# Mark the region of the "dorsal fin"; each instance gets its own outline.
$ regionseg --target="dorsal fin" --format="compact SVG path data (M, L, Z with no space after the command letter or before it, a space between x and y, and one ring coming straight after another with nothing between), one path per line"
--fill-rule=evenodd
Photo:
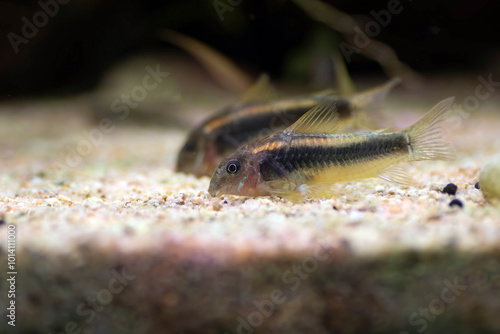
M394 78L384 84L364 92L354 94L349 97L353 110L353 116L352 123L355 127L360 128L376 129L381 127L385 127L391 122L385 112L384 114L383 108L387 96L394 87L402 81L398 78Z
M341 96L344 96L352 94L356 91L356 87L349 74L346 64L344 60L344 56L340 54L339 50L336 47L332 55L332 60L336 75L337 81L337 86L340 90Z
M340 117L337 108L337 103L334 101L330 102L319 104L311 109L302 116L293 124L284 131L298 133L321 133L334 134L339 127L340 123Z
M241 100L244 103L256 101L262 101L269 100L276 97L276 91L270 82L270 77L264 73L259 76L257 80L244 94Z

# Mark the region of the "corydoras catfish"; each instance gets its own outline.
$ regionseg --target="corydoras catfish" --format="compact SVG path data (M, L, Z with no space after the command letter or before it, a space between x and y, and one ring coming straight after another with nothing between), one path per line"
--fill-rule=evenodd
M316 106L285 130L246 144L222 161L217 168L210 182L209 191L211 196L230 194L248 196L279 196L294 202L300 202L305 197L327 197L332 195L328 191L333 183L356 180L378 176L386 180L408 185L412 184L412 180L403 168L397 165L402 162L428 160L453 160L455 156L453 149L442 140L439 125L447 117L454 99L449 98L439 103L418 122L400 131L394 132L381 131L344 134L337 134L340 116L337 103L333 102Z
M380 112L385 101L387 95L394 86L401 81L397 78L393 79L382 85L370 90L348 96L337 96L330 90L312 94L307 96L278 99L269 99L269 93L272 89L269 84L267 76L262 76L259 80L250 90L241 102L229 106L205 121L193 130L188 136L187 140L179 152L176 168L178 172L192 173L197 176L211 176L220 161L243 144L257 138L261 138L276 132L281 131L293 124L310 109L318 104L333 103L339 116L339 127L350 125L356 128L373 129L380 125L382 117Z

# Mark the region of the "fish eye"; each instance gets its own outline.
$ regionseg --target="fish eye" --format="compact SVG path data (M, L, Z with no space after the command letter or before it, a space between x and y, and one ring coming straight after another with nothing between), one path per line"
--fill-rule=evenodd
M184 150L188 152L194 152L195 150L195 145L192 143L191 142L187 143L184 147Z
M226 169L227 173L231 174L235 174L238 173L241 168L241 166L239 162L237 161L231 161L227 164Z

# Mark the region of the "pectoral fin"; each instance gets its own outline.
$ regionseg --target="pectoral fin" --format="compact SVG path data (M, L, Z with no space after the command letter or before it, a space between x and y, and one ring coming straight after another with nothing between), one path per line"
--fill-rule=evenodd
M332 197L333 193L331 184L319 184L315 184L307 185L305 189L304 189L307 196L307 197L312 199L315 198L321 198L323 199Z
M299 191L295 190L288 190L274 189L272 190L271 191L272 195L280 197L285 199L295 204L301 203L304 202L304 198L303 194Z
M266 186L269 192L274 196L278 196L287 200L293 203L300 203L304 201L304 196L302 192L296 188L295 184L291 183L284 183L281 181L266 181Z

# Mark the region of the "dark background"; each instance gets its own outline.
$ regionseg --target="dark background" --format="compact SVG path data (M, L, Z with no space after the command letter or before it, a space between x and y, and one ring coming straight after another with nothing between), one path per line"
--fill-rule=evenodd
M41 9L38 1L13 1L0 1L0 97L4 99L45 94L64 94L80 92L92 89L110 66L130 55L154 51L179 52L177 48L158 38L158 29L169 28L196 38L219 50L244 68L248 67L269 73L276 78L286 76L287 68L283 65L289 53L306 44L320 24L312 20L292 2L283 0L258 1L244 0L230 12L226 12L222 23L214 8L213 0L131 1L105 0L72 1L59 5L59 12L50 19L27 44L20 44L18 54L14 50L7 36L12 32L22 36L23 16L33 23L33 15ZM493 68L499 66L500 1L488 0L400 0L404 8L402 13L392 17L392 21L376 38L393 47L402 61L418 72L426 74L475 71L486 67ZM369 11L387 8L387 1L363 0L328 0L335 8L350 14L360 22L370 18ZM376 62L359 55L349 65L350 73L378 73L382 70Z

